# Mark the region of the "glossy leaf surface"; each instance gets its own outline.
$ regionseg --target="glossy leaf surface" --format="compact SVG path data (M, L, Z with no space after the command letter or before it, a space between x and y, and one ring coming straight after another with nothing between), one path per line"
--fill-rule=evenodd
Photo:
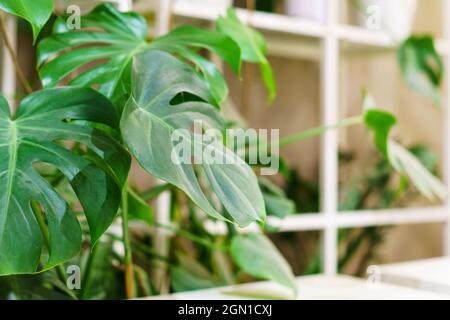
M33 42L36 41L37 37L44 26L50 17L52 13L53 9L53 0L0 0L0 9L20 17L28 21L32 27L33 35Z
M192 126L200 121L208 128L224 129L223 119L214 106L205 102L212 99L205 84L191 68L168 53L156 51L149 51L136 57L133 66L132 96L125 108L122 118L121 127L124 140L143 168L151 174L180 188L202 209L211 216L220 219L231 220L243 226L247 225L254 221L261 221L265 219L265 207L255 174L245 162L229 150L224 147L222 143L214 139L208 142L201 135L191 132ZM205 174L212 189L231 217L225 217L214 207L204 194L198 182L193 163L198 163L197 168ZM197 101L185 101L175 105L170 102L177 96L195 96ZM209 161L204 158L205 150L210 154L215 154L221 161ZM195 150L188 157L183 152L192 148ZM180 145L187 148L177 149Z
M130 164L130 157L120 146L101 129L94 129L93 123L117 129L119 120L111 104L105 97L90 89L76 88L60 88L40 91L30 95L23 100L16 114L11 117L6 99L0 96L0 191L0 275L22 273L31 273L36 271L41 257L43 238L36 217L40 214L32 211L31 202L36 201L44 211L49 237L49 257L44 269L50 268L75 256L79 251L81 244L81 231L77 220L64 200L36 170L35 165L45 163L54 167L64 174L70 183L84 209L89 225L93 245L109 226L117 213L121 191L120 188L127 176ZM63 142L72 141L86 146L93 153L90 157L65 149Z

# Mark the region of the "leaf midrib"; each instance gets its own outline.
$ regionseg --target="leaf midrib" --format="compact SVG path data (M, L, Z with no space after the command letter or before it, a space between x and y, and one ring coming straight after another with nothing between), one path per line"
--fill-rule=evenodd
M136 101L133 96L134 103L136 103L137 108L144 112L145 112L152 118L158 122L159 122L164 126L171 132L175 131L177 129L164 121L164 117L159 117L150 111L140 107L136 102ZM237 195L252 208L253 208L250 201L244 197L243 199L241 195ZM232 184L238 189L239 189L237 185L228 177L224 174L222 175ZM252 214L253 217L259 220L261 220L261 218L256 211L253 211ZM190 136L187 136L183 134L182 135L191 142L191 144L195 143ZM219 152L221 156L227 156L219 149L214 149Z
M17 127L15 122L9 119L9 135L8 137L10 142L9 154L10 152L9 158L8 173L6 193L6 205L3 211L5 219L1 221L0 230L0 234L4 236L4 229L6 224L7 214L9 212L10 200L12 193L17 162Z

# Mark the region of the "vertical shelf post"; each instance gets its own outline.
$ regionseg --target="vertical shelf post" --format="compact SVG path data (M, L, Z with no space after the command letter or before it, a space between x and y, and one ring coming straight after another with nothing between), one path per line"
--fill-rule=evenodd
M320 186L321 204L321 211L326 217L327 224L324 230L323 241L323 270L326 275L335 275L337 271L337 225L336 220L338 201L338 137L337 132L333 130L325 133L321 140ZM321 64L321 117L322 125L328 125L336 123L338 119L338 98L339 44L338 39L333 31L338 22L338 1L334 0L328 0L327 8L326 29L327 31L322 43Z
M445 67L445 84L444 89L445 95L444 99L445 103L444 107L442 111L444 113L443 136L443 146L442 144L443 152L443 178L450 195L450 73L449 75L450 67L450 54L446 53L444 63ZM450 0L442 0L442 13L443 33L446 45L450 46ZM448 220L445 224L443 239L444 256L450 256L450 202L447 198L444 205L448 216Z

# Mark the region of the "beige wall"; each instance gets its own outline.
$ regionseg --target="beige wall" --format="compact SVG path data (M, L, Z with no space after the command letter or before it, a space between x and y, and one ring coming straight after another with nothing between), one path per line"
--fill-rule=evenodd
M340 81L340 114L342 118L361 113L361 88L366 88L373 94L379 106L394 113L399 119L394 135L403 145L419 143L429 146L438 155L442 156L442 112L434 107L428 101L407 88L401 78L394 51L382 53L368 53L348 54L341 60ZM251 126L259 128L279 128L282 137L318 125L320 117L320 72L318 63L299 59L272 58L278 86L278 97L273 106L267 107L264 88L256 72L251 87L251 103L248 120ZM421 225L419 226L402 226L389 229L386 233L386 242L380 250L380 262L399 261L441 255L442 225ZM304 178L318 180L319 157L318 138L291 146L282 152L290 165L299 169ZM358 175L373 155L374 150L371 136L361 127L340 131L340 143L342 149L356 152L358 164L355 168L354 176ZM419 7L414 29L416 33L430 33L441 36L441 23L440 0L419 0ZM241 105L243 86L228 71L227 75L231 83L231 96L236 105ZM343 5L341 19L345 22L349 16L347 8ZM427 206L428 201L419 201Z

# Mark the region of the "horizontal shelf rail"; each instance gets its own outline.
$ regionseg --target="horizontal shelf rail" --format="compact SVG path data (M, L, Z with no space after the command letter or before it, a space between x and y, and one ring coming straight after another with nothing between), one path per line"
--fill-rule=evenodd
M277 232L313 231L324 230L330 224L336 225L339 229L348 228L352 228L380 226L418 224L441 223L450 220L450 210L445 206L438 206L436 207L412 208L377 210L369 210L341 212L331 221L329 217L321 213L311 214L297 214L291 215L283 219L273 217L269 217L267 223L270 226L276 228ZM215 234L225 234L227 229L224 223L208 221L205 226L209 231ZM256 224L245 228L239 230L243 232L255 231L259 228Z
M398 47L399 43L392 38L387 32L375 30L371 30L351 25L340 24L328 32L325 25L320 23L297 17L279 14L260 12L250 12L245 9L237 9L238 16L244 21L251 22L252 26L261 30L305 37L311 37L324 40L330 31L341 41L346 41L353 44L363 46L387 49L394 49ZM210 10L205 10L204 6L193 4L189 2L180 1L176 1L173 8L173 12L177 16L211 21L215 21L220 15L224 14L224 9L217 6L211 6ZM450 44L442 39L436 39L436 46L439 53L443 55L448 55L450 51Z

